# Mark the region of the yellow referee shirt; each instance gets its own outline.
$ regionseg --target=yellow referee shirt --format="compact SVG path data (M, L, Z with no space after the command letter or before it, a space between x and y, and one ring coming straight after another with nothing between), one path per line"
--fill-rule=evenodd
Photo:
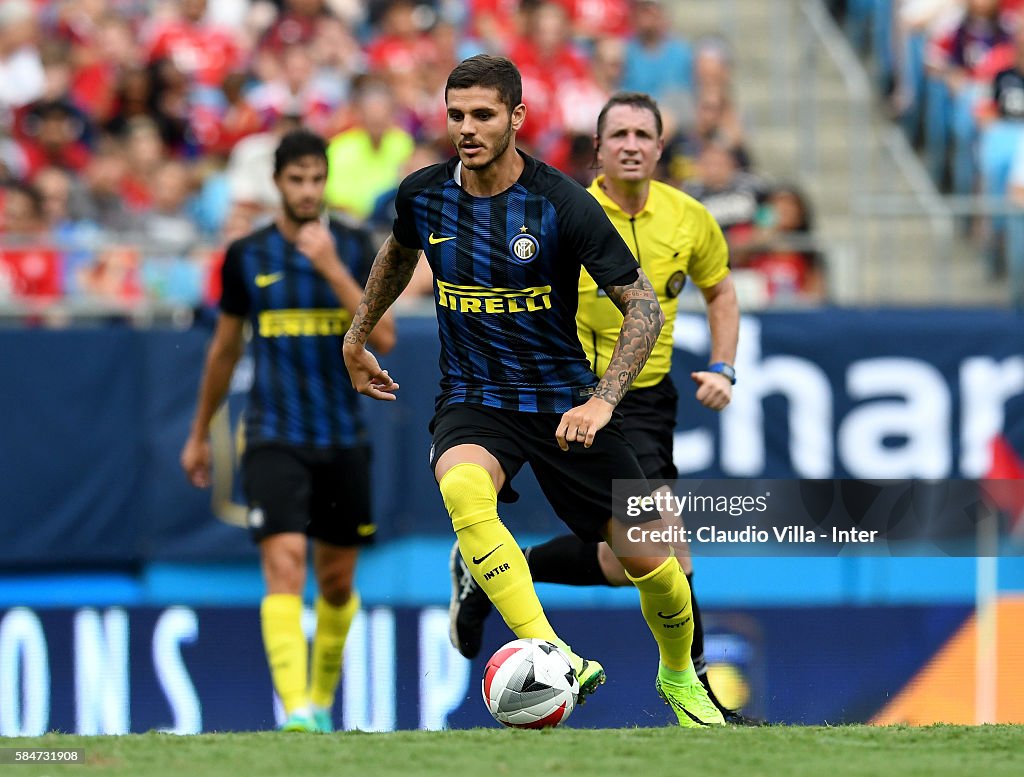
M673 333L679 294L688 275L698 287L707 288L718 283L728 275L728 248L720 228L705 207L688 195L663 183L652 181L645 209L631 218L600 187L604 176L599 176L589 188L640 264L655 290L667 320L648 362L633 384L634 388L650 387L659 383L670 371L673 342ZM577 321L578 334L585 353L595 373L601 375L606 371L624 317L583 268L580 276Z

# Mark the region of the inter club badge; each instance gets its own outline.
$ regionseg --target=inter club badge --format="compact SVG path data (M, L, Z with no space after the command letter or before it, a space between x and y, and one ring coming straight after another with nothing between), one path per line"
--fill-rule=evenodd
M529 233L527 227L524 225L516 236L510 241L509 246L510 254L513 260L523 264L531 262L538 255L540 248L539 242L533 235Z

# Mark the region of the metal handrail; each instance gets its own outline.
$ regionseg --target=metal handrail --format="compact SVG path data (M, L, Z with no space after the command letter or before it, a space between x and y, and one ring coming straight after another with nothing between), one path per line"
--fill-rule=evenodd
M846 94L849 113L850 197L851 204L859 193L869 191L871 186L871 162L867 147L869 137L873 95L866 72L847 42L841 31L826 9L822 0L803 0L800 4L800 10L807 26L840 74ZM804 53L813 61L814 46L808 44ZM815 124L814 116L803 116L806 123ZM809 94L809 90L804 89L801 94ZM808 36L807 44L813 43Z
M1024 215L1024 207L1005 197L986 195L937 195L935 199L943 210L950 216L1001 216ZM922 211L919 200L915 197L895 194L870 194L856 198L853 211L856 215L884 219L927 216Z
M936 296L949 289L938 285L938 279L946 275L953 265L955 238L954 214L963 204L957 205L940 194L915 153L899 130L893 127L883 130L877 138L873 138L871 121L874 110L875 97L867 71L822 0L800 0L800 12L808 33L803 42L808 50L820 45L840 75L848 104L849 206L852 218L850 237L859 258L858 269L871 257L875 243L874 227L893 224L893 213L864 203L891 202L886 195L876 195L875 169L878 164L869 144L876 139L911 192L910 198L904 198L903 215L927 219L932 245L930 256L936 271L929 274ZM804 125L815 122L811 107L805 105L801 119ZM865 292L864 275L860 271L860 289ZM810 100L810 90L806 90L802 101ZM866 225L863 220L875 220Z

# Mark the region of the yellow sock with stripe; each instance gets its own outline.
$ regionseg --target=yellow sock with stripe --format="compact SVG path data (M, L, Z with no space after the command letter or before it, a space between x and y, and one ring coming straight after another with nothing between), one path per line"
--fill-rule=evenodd
M441 479L439 487L458 539L460 551L474 578L518 638L536 638L553 641L557 638L545 615L536 594L526 559L513 536L497 517L497 497L491 477L481 465L464 462L451 468Z
M352 621L360 607L360 599L357 593L353 592L348 601L339 607L334 607L321 597L316 600L317 625L312 648L312 657L310 673L310 699L316 707L329 709L333 706L336 690L341 673L344 646Z
M284 706L287 714L307 708L309 704L307 689L308 644L302 629L301 620L303 607L301 597L288 594L271 594L264 597L260 607L261 624L265 649L274 687Z
M627 575L639 592L642 612L658 644L662 667L684 673L691 668L690 652L694 628L691 607L689 584L675 557L671 556L658 567L647 575L637 578Z

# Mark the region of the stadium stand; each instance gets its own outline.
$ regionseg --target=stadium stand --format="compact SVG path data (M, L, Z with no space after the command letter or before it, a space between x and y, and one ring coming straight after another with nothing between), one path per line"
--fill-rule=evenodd
M982 255L978 271L994 281L1010 283L1010 303L1019 308L1024 302L1024 274L1019 257L1024 256L1019 199L1015 198L1011 171L1024 163L1024 6L1019 0L849 0L829 3L858 50L873 67L879 92L887 97L891 114L920 153L937 188L963 198L951 201L962 216L961 227L971 248Z
M0 308L16 317L28 311L60 322L69 314L160 315L200 308L216 299L218 263L225 243L270 215L277 201L269 176L271 150L282 133L299 121L331 139L330 206L361 221L371 217L377 197L392 190L416 147L447 155L442 96L445 76L460 57L483 50L508 53L521 67L530 117L522 137L528 150L587 183L594 174L591 135L597 108L617 88L651 91L662 103L669 121L663 178L724 203L745 197L741 243L774 222L770 186L753 171L742 107L736 104L731 46L721 36L694 40L674 31L671 3L619 0L552 0L439 2L324 0L242 1L212 4L199 0L64 0L57 2L8 1L0 11ZM699 159L711 143L724 144L744 177L738 193L728 175L718 184L702 183ZM359 187L353 187L352 169L360 169Z

